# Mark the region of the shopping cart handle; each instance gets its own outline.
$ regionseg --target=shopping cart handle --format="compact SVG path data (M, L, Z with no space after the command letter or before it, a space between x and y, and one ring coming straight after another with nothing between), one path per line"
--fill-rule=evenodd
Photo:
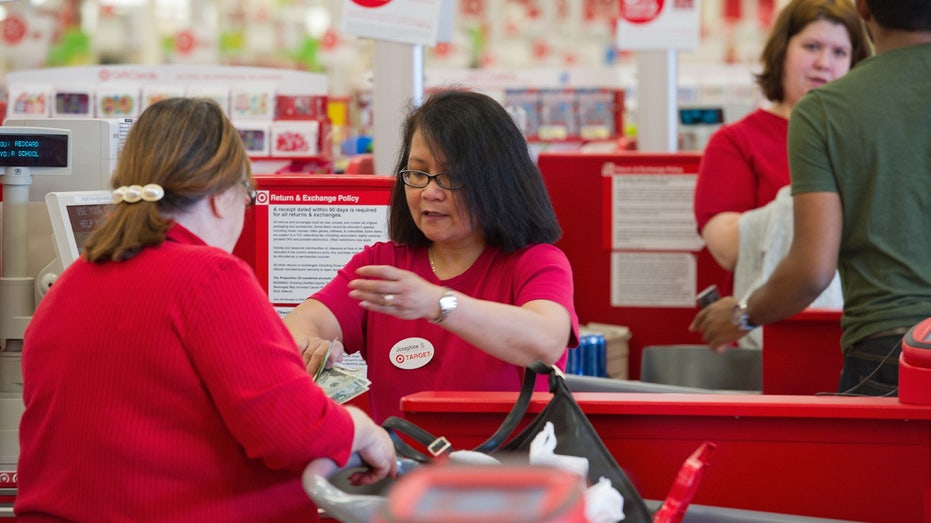
M364 467L365 463L357 453L352 453L346 465L340 467L330 458L319 458L308 464L302 475L302 484L305 491L318 507L324 511L327 516L343 523L370 523L376 511L380 510L388 500L383 495L367 494L349 494L329 481L339 473L355 468ZM399 478L421 464L406 458L397 458L397 473Z
M350 456L347 462L343 467L339 467L334 461L328 458L319 458L311 461L305 469L303 475L304 481L309 476L311 477L315 475L328 479L337 473L348 469L364 467L366 466L358 453L354 452ZM397 477L401 477L422 464L409 458L398 457L396 461L397 467Z
M327 480L341 470L365 466L358 453L353 453L345 466L340 468L333 460L326 458L319 458L311 462L305 469L302 475L302 484L305 491L319 509L323 510L327 516L335 519L343 523L370 523L376 511L384 505L386 498L382 496L350 494L342 491Z
M325 478L329 478L337 472L343 469L361 467L365 465L359 454L354 452L350 456L348 462L343 467L339 467L331 458L319 458L311 461L305 469L302 478L306 485L306 481L308 477L319 476Z

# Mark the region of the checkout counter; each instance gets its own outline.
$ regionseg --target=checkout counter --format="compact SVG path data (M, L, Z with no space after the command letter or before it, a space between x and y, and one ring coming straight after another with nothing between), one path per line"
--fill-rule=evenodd
M685 392L578 392L575 397L618 462L646 499L663 499L682 463L704 441L713 441L718 447L693 503L701 505L878 523L931 521L931 407L901 404L896 398L868 398L815 395L835 390L840 364L838 313L812 311L764 328L763 393L711 394ZM625 229L618 219L627 210L615 203L620 190L636 190L641 201L685 200L690 177L697 173L699 154L543 154L538 160L566 236L558 244L568 255L575 271L578 315L582 321L630 326L630 372L633 382L639 378L640 355L644 346L702 343L687 327L695 312L694 293L712 283L729 293L728 275L716 266L708 253L677 224L661 224L667 243L658 245L647 240L658 236L649 223ZM333 223L347 228L345 216L351 216L352 230L380 237L392 177L348 175L320 176L294 175L258 177L266 201L247 215L244 232L235 252L254 266L273 303L284 310L307 295L288 284L291 268L277 264L272 238L289 228L292 212L317 212ZM494 432L514 403L517 393L425 391L402 399L403 416L430 431L447 437L458 448L474 447ZM670 271L683 269L684 278L666 278L658 294L642 293L631 303L629 291L643 289L653 270ZM348 244L336 248L322 235L301 249L326 245L334 256L352 250ZM543 408L550 395L537 392L526 417L526 422ZM0 504L11 500L15 477L5 484L0 474ZM635 273L624 272L632 261ZM367 241L353 232L354 241Z
M604 442L644 498L663 499L670 488L683 461L705 440L717 445L693 502L699 505L876 523L931 522L931 407L904 405L895 398L817 396L584 392L573 394ZM514 404L516 393L492 392L423 392L402 398L403 416L431 433L444 436L457 448L473 448L494 432ZM550 395L537 392L528 411L527 422L544 407Z
M616 382L619 388L633 385L634 392L575 392L576 398L607 446L646 500L664 498L684 460L705 440L718 444L693 503L704 506L873 523L931 522L931 406L901 404L897 398L844 397L826 394L835 391L841 366L839 312L811 310L763 328L762 391L712 394L700 390L652 391L652 385L638 382L642 350L647 346L702 343L687 327L695 313L694 293L712 283L729 292L728 275L719 269L707 252L673 224L665 226L667 235L680 237L659 248L635 237L656 234L651 229L618 231L618 221L624 212L615 202L619 190L632 189L654 201L669 195L684 202L683 186L697 170L698 154L591 154L543 153L538 160L565 234L558 244L571 260L576 277L576 304L581 321L630 326L630 382ZM434 434L445 436L457 448L472 448L493 434L515 402L517 393L424 391L401 399L404 417ZM614 287L635 288L639 281L618 271L618 260L638 262L640 257L647 262L662 261L692 269L685 291L667 286L661 296L643 296L641 304L619 301ZM537 392L524 422L542 410L550 395ZM645 262L637 278L651 277ZM616 176L632 176L617 183Z
M607 446L645 499L663 499L683 461L705 440L718 445L695 498L695 504L877 523L931 522L931 406L901 404L898 399L819 395L836 391L841 365L839 311L809 311L763 328L762 393L727 394L632 392L575 392L576 398ZM607 154L541 153L538 162L565 235L557 244L573 263L579 320L630 327L630 378L638 381L644 346L698 344L702 343L687 327L696 312L695 293L715 283L724 295L731 293L730 279L696 238L691 202L700 153L617 153ZM470 448L484 441L498 427L516 399L516 393L462 393L425 391L402 399L404 417L435 434L445 436L456 448ZM538 392L525 420L541 411L550 395Z

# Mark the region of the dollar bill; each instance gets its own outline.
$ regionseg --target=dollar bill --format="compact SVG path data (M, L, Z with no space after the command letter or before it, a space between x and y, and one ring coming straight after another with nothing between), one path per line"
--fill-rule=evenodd
M350 368L339 365L333 365L332 367L324 368L315 379L316 382L330 398L339 403L343 404L369 390L371 383L366 377L362 368Z

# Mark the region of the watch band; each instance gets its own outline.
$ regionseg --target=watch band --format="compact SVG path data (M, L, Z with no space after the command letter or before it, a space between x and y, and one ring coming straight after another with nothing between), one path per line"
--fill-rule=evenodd
M751 331L759 326L751 323L750 324L748 309L748 305L746 300L739 303L735 308L733 322L741 331Z
M439 300L440 314L429 322L436 324L442 323L448 317L451 312L455 310L458 304L457 298L453 293L451 289L446 288L444 293Z

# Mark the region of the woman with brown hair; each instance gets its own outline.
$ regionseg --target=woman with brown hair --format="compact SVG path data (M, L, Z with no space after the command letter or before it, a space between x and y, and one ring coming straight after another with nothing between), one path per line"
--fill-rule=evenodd
M22 358L25 410L21 420L17 499L14 508L19 521L147 521L252 522L317 521L317 510L301 487L301 474L310 461L324 457L343 465L354 451L370 466L353 479L367 483L395 473L395 454L389 435L360 410L337 405L313 382L290 335L247 264L230 253L242 230L245 208L251 203L253 183L249 160L238 133L217 104L211 100L171 98L147 107L130 132L111 181L115 205L108 219L89 237L83 257L68 267L41 302L25 334Z
M789 117L795 104L809 91L842 76L871 53L867 34L851 0L792 0L779 13L766 42L761 58L763 69L756 77L757 83L769 104L752 112L740 120L724 126L711 137L704 151L694 198L694 208L698 229L714 259L726 270L734 271L739 251L738 220L743 212L761 207L775 199L778 191L790 182L786 146Z

